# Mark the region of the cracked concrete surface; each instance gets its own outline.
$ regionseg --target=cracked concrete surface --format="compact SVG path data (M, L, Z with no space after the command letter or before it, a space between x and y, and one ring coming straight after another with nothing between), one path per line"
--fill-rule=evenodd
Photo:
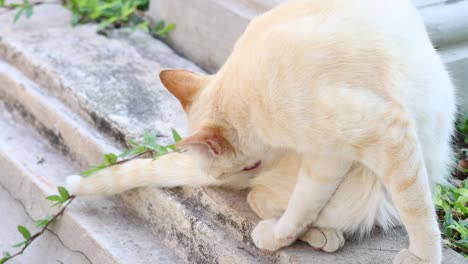
M27 259L23 263L56 263L56 259L64 263L114 263L118 264L135 263L143 264L154 261L158 263L181 263L146 227L143 223L115 201L111 199L90 200L84 199L75 200L57 222L50 226L50 230L34 242L27 251L27 255L18 257ZM0 251L10 250L9 246L20 241L20 236L16 229L17 224L24 225L34 232L33 219L37 219L53 213L55 209L50 207L51 203L42 198L54 192L62 176L77 170L62 154L52 148L42 139L29 128L21 124L21 119L7 112L0 102L0 169L0 209L2 213L0 232ZM33 259L41 261L30 261Z
M14 259L13 263L26 263L24 264L38 263L38 259L42 263L56 263L59 261L69 264L76 264L91 263L88 257L82 252L68 248L59 237L59 236L51 231L45 233L32 244L29 247L24 254ZM8 251L13 254L20 249L15 248L11 248L11 245L22 241L22 237L16 229L17 224L25 225L33 234L38 229L34 226L34 222L25 207L20 200L16 199L10 195L8 191L4 186L0 184L0 210L2 213L2 218L0 232L0 251ZM1 173L0 171L0 177L2 177Z

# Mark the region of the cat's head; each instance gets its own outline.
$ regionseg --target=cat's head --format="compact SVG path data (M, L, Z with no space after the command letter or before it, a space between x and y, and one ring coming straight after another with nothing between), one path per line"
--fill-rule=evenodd
M261 154L259 149L253 149L241 143L246 141L240 138L239 131L228 122L226 117L227 113L220 107L222 95L218 89L211 89L213 85L217 85L213 76L205 76L188 71L182 70L165 70L160 73L160 80L168 90L178 99L182 106L187 117L191 133L176 145L177 149L192 155L195 160L199 163L200 168L213 177L221 179L241 173L244 173L252 175L259 171L262 164Z

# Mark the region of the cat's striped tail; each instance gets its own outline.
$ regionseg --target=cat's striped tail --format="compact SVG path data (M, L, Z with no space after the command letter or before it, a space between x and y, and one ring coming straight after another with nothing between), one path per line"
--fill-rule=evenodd
M115 165L101 170L92 176L86 177L75 175L67 177L65 186L70 193L76 195L108 195L117 194L138 187L149 186L164 187L191 186L195 187L199 186L220 185L222 182L203 173L191 158L190 156L178 153L173 153L162 156L156 160L150 159L135 159L119 165Z

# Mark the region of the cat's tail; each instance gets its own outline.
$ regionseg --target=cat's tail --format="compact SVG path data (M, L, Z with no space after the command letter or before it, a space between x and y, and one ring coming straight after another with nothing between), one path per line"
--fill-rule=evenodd
M165 187L188 186L199 186L220 185L222 182L202 172L190 156L178 153L173 153L162 156L156 160L150 159L135 159L119 165L115 165L101 170L95 174L88 177L82 177L77 175L67 176L65 186L71 194L82 196L87 195L109 195L116 194L138 187L148 186Z

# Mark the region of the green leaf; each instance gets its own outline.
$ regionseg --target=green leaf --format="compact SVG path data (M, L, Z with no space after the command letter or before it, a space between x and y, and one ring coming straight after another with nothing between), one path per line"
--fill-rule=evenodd
M162 20L160 21L155 25L153 29L153 33L157 34L157 32L162 30L165 26L165 22Z
M51 221L53 217L52 215L49 215L45 217L46 218L40 219L35 221L36 227L41 228L47 225Z
M136 147L140 147L142 145L133 140L129 139L128 142L132 145Z
M152 146L156 145L156 132L152 131L145 130L144 133L143 144L147 146Z
M21 16L22 14L25 9L23 7L19 9L14 18L14 22L17 22Z
M55 195L49 195L51 196L47 196L46 199L50 201L57 202L63 202L63 198L61 196Z
M148 32L149 30L149 21L146 21L142 22L137 25L136 24L136 28L137 28L145 32Z
M112 153L108 153L104 155L104 162L106 165L107 166L111 165L116 163L118 159L118 156Z
M64 201L69 199L70 196L68 191L63 186L59 186L58 188L58 192L59 192Z
M13 249L14 248L20 247L26 244L27 242L28 241L25 241L12 245Z
M5 0L0 0L0 7L5 7Z
M168 33L169 33L176 27L175 23L171 23L169 24L162 29L158 30L155 32L158 36L163 38L167 37Z
M64 201L60 201L55 203L50 207L60 207L66 202Z
M167 148L173 151L176 151L176 147L173 145L169 145L165 147L167 147Z
M140 147L133 148L126 151L121 154L120 153L120 157L124 157L133 156L137 155L145 151L147 149L143 146L138 146Z
M468 239L461 239L463 240L459 240L454 242L456 246L462 248L466 250L467 248L468 250Z
M73 27L76 27L74 26L78 25L79 20L79 16L78 12L74 11L72 13L72 18L71 22Z
M27 19L28 17L28 19L32 16L33 12L33 8L32 5L27 5L29 6L25 7L25 13Z
M90 176L103 169L104 168L106 168L106 165L104 164L99 164L101 165L93 166L88 170L80 173L81 176L86 177Z
M19 224L17 228L18 230L23 236L27 241L31 236L31 234L30 231L25 227L20 225Z
M182 138L178 132L173 128L171 128L172 136L175 142L177 143L181 141L182 139Z
M105 28L113 23L117 20L117 17L111 17L111 18L104 20L100 23L99 22L98 29L99 30L101 30Z
M11 256L9 252L5 252L3 253L3 257L4 258L0 259L0 264L6 263L5 262L9 259L10 259Z

